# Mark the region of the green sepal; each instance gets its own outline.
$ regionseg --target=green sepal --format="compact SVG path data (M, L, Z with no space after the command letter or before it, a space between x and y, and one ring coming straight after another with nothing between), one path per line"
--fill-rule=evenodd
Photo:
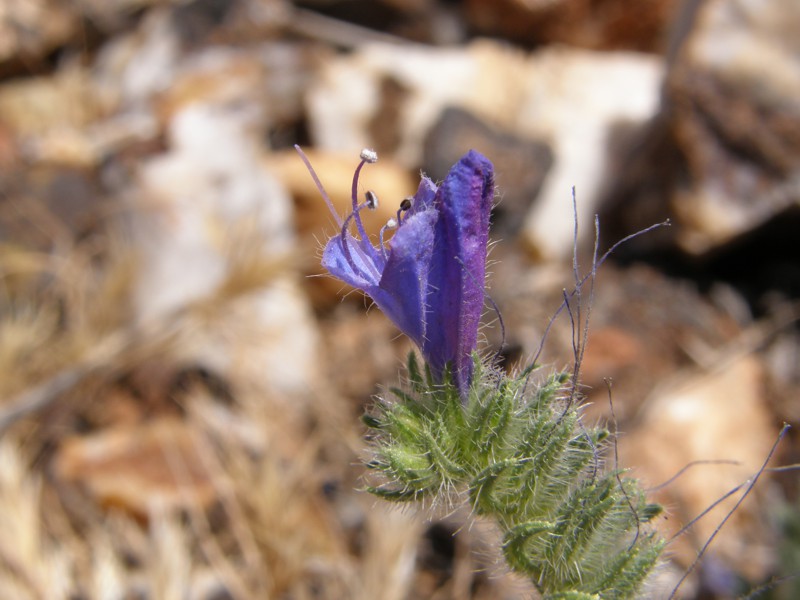
M369 486L365 488L367 492L387 500L395 502L409 502L421 500L421 495L417 490L407 489L398 490L392 489L387 489Z
M510 568L527 575L545 599L634 598L658 560L664 542L644 527L663 511L658 504L647 503L639 484L619 471L605 469L603 457L609 435L606 429L584 427L579 404L571 400L572 380L568 373L555 373L536 382L532 366L515 377L507 376L476 361L472 388L463 400L445 368L441 381L435 382L428 364L422 369L414 353L409 354L407 384L401 388L391 388L365 422L372 431L374 457L367 465L384 480L366 490L389 501L404 502L444 496L447 503L458 497L454 492L466 491L474 513L495 519L503 535L502 549Z

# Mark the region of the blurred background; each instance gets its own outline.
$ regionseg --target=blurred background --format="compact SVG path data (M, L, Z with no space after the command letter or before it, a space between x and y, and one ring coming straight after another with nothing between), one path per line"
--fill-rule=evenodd
M470 147L494 161L498 189L488 292L504 316L505 338L488 308L481 350L512 369L534 357L565 289L573 287L574 216L578 218L577 265L588 273L599 214L601 253L624 236L669 218L672 223L620 246L598 273L591 301L591 331L582 369L589 421L607 420L619 434L619 459L668 509L656 525L669 537L719 499L755 476L784 424L800 422L800 303L800 4L791 0L86 0L1 0L0 22L0 599L487 599L535 597L529 585L506 572L491 528L460 510L391 510L362 491L365 443L359 418L384 385L395 385L410 344L362 295L318 274L321 246L337 229L293 145L301 144L342 213L361 147L375 148L381 161L364 169L361 192L375 189L383 205L367 226L376 233L418 183L421 170L436 180ZM765 472L681 588L678 598L797 598L800 587L800 510L796 472ZM744 489L740 490L674 540L645 597L666 598ZM547 369L572 367L571 324L562 317L549 332L540 361ZM792 428L769 465L800 463L798 436Z

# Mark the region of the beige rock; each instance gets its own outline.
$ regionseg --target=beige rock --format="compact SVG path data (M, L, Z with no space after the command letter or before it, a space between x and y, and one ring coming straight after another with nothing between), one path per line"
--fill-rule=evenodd
M185 346L185 357L229 375L235 371L249 382L293 391L306 390L316 371L316 329L291 267L296 242L291 201L265 161L260 136L264 129L264 113L248 82L252 82L253 70L232 68L239 56L224 51L199 57L194 70L187 65L181 71L187 79L176 82L176 93L164 102L169 151L142 164L139 189L134 192L136 244L141 248L141 267L134 307L140 319L146 320L200 305L215 310L203 313L191 342Z
M671 108L674 134L682 155L686 157L688 178L673 202L681 224L679 241L686 250L700 254L726 243L796 204L800 187L800 116L796 101L800 91L800 70L796 26L800 19L800 4L776 0L756 2L714 0L700 5L693 26L669 74L666 92Z
M33 162L49 162L65 165L84 166L95 161L92 141L86 130L106 114L108 107L96 94L89 71L73 64L51 76L36 77L0 84L0 121L14 137L24 158Z
M475 43L466 49L433 49L420 46L402 47L380 44L369 44L353 55L326 63L308 94L307 101L313 138L318 148L353 153L364 147L373 147L381 155L388 154L407 167L417 167L421 161L424 138L444 107L451 105L461 106L493 122L508 123L514 121L523 100L519 83L526 76L526 60L523 54L490 42L483 41ZM391 119L384 119L381 92L383 82L395 81L403 92L399 106L395 108ZM398 132L397 145L389 149L373 143L373 129L390 128Z
M640 422L630 435L622 436L619 441L620 463L638 466L634 475L643 478L649 486L666 482L693 461L736 461L737 464L696 464L657 493L656 498L666 506L669 519L660 521L665 533L669 536L736 487L752 478L766 458L777 435L764 402L763 369L756 357L742 357L734 360L715 371L665 383L646 405ZM761 581L770 571L775 559L769 527L763 521L760 497L770 483L765 475L758 481L758 487L737 510L711 546L711 553L754 581ZM741 495L741 491L715 508L670 545L670 554L685 568L692 562L700 548Z
M156 95L165 91L175 82L181 56L179 40L172 24L169 10L164 8L148 11L137 29L128 33L114 37L101 49L95 62L93 75L99 90L122 106L129 110L147 108L146 103Z
M0 62L16 59L39 57L68 40L79 30L79 14L70 3L59 0L6 0L0 4Z
M529 45L560 43L595 49L632 49L646 51L662 51L666 45L667 33L674 13L680 4L679 0L641 0L633 5L625 0L467 0L467 17L473 27L482 33L497 35Z
M524 240L537 255L544 259L561 259L571 256L573 244L572 190L574 186L577 200L577 218L581 228L581 239L590 239L593 234L592 225L606 181L606 172L611 159L608 155L611 129L623 121L632 130L643 128L659 109L659 93L662 76L662 66L659 59L631 53L600 53L556 49L534 56L527 82L527 101L519 120L531 129L538 128L551 143L555 161L552 170L547 176L539 196L529 213L524 226Z
M119 99L113 94L107 94L93 70L76 65L69 65L50 76L34 77L0 84L0 121L4 130L13 137L23 158L28 162L82 168L94 168L107 156L133 142L152 140L159 134L154 115L148 111L117 113Z
M6 83L0 87L0 113L2 120L10 126L19 136L29 136L43 133L57 127L81 128L94 120L104 111L102 105L94 94L88 71L78 66L70 66L49 77L35 77Z
M94 434L68 438L62 444L53 461L53 475L60 481L82 486L98 504L108 507L118 507L139 517L147 517L153 509L182 508L205 508L215 499L216 493L210 474L200 459L195 445L203 443L196 430L175 419L163 418L153 422L146 422L139 425L110 428Z

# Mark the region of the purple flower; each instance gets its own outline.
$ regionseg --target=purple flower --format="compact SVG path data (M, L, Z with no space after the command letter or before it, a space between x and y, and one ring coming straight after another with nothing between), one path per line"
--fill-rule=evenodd
M462 398L467 396L473 372L472 353L477 344L478 330L484 299L484 283L490 213L494 192L492 163L472 149L454 165L440 187L424 176L414 197L402 200L396 219L391 219L381 231L378 246L373 245L364 228L359 213L364 208L375 208L378 198L371 192L367 192L365 201L359 204L357 198L358 175L365 163L377 160L376 153L364 150L353 180L352 211L344 220L337 214L306 158L301 154L340 228L340 233L329 240L324 250L322 264L332 275L365 292L392 321L417 344L436 378L440 379L448 364ZM384 241L386 229L396 230L390 240ZM350 233L353 222L357 235Z

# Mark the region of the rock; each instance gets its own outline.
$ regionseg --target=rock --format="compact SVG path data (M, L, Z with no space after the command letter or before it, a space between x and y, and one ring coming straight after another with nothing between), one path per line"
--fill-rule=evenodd
M524 241L535 255L543 260L564 259L572 255L574 226L571 204L571 192L575 189L578 221L581 233L580 242L593 238L593 217L598 212L604 189L611 184L606 176L615 157L628 151L630 147L619 147L611 133L624 122L632 143L636 137L632 131L642 131L659 110L659 91L663 67L658 59L633 54L568 51L561 49L536 55L529 78L528 102L520 121L537 127L549 138L555 161L540 194L528 215L524 227Z
M524 55L490 42L477 42L465 49L434 49L422 47L401 47L385 44L368 44L356 53L326 62L308 92L307 103L312 138L318 148L343 152L355 152L364 147L374 148L382 156L390 156L410 169L421 165L425 138L445 107L456 106L492 123L511 123L519 115L523 98L519 92L519 82L526 76L526 60Z
M674 208L682 226L679 241L683 248L695 254L704 254L740 236L798 203L800 195L800 114L796 100L800 92L800 65L795 25L800 19L800 5L775 0L751 5L714 0L699 5L695 20L670 70L666 88L674 139L685 160L684 176L674 200Z
M67 244L101 231L103 222L102 211L107 206L96 183L84 171L57 167L41 167L34 171L21 169L8 175L3 182L0 205L0 237L7 242L15 245L19 248L44 252L52 252L61 244ZM28 275L36 273L34 268Z
M62 69L53 76L33 77L7 82L0 86L0 114L4 123L20 137L37 135L58 128L79 128L84 127L99 117L105 109L92 86L89 72L80 66L72 65Z
M141 250L141 267L134 300L137 317L146 321L196 306L215 307L213 319L203 319L192 341L185 346L185 358L231 377L236 373L246 380L285 391L306 390L316 371L316 331L290 265L295 242L292 203L268 167L259 137L265 128L265 115L257 95L252 94L253 70L236 71L239 55L211 49L208 54L196 56L179 71L186 78L175 82L174 95L163 100L169 151L144 162L139 173L139 187L130 193L136 201L135 242Z
M177 114L170 124L170 152L152 159L143 165L141 197L143 213L137 230L146 265L142 270L143 282L137 302L137 312L143 318L171 310L189 301L210 293L220 284L225 273L226 263L223 247L226 229L242 219L255 220L264 236L265 249L277 254L289 252L292 237L290 205L280 186L263 167L255 142L246 131L248 119L247 113L234 107L226 116L224 108L206 104L193 103Z
M211 476L197 451L197 444L205 443L196 429L176 419L163 418L156 421L143 423L139 425L110 428L94 434L70 437L63 441L53 460L52 473L58 481L82 486L99 505L109 508L116 507L144 519L156 508L162 510L180 508L207 508L217 495Z
M428 134L425 145L424 158L428 176L437 181L443 180L453 164L457 162L466 148L476 149L491 159L496 166L495 182L498 190L498 199L492 211L492 235L494 239L515 236L521 227L532 201L538 194L553 163L553 154L545 142L526 139L509 132L498 131L468 112L457 108L446 108Z
M72 3L61 0L8 0L0 5L0 64L18 60L24 65L26 61L38 59L58 46L71 39L80 27L78 12L74 10Z
M643 478L650 486L667 483L654 497L666 506L669 518L659 523L668 537L739 485L744 484L757 472L778 436L766 407L762 365L755 356L733 358L712 371L690 374L665 380L645 406L639 422L630 434L619 438L620 463L636 466L636 476ZM754 582L760 582L771 572L775 561L773 532L764 517L765 492L769 486L768 475L763 475L753 493L736 511L716 539L705 559L725 571L730 582L739 574ZM670 545L670 554L684 569L694 560L698 551L740 496L740 492L718 505ZM733 461L737 463L690 465L694 461ZM688 465L688 470L675 480L670 479Z
M666 46L667 34L675 12L680 4L678 0L646 0L631 4L623 0L556 0L534 1L504 0L468 0L467 4L467 18L474 29L484 34L499 36L530 46L552 43L560 43L600 50L614 50L625 49L654 52L661 52Z
M88 69L72 64L52 76L35 77L7 82L0 85L0 121L14 137L21 158L31 162L45 162L68 166L82 167L92 162L93 156L92 142L86 130L105 115L109 109L94 87Z
M112 39L99 50L94 66L93 77L100 92L113 99L115 104L128 111L150 109L149 103L156 95L168 90L177 77L177 70L182 55L177 33L169 11L165 8L148 11L144 16L135 30Z
M559 258L571 253L573 231L570 189L577 186L580 222L590 224L604 183L610 130L624 121L633 128L642 126L657 112L661 65L656 58L624 53L603 54L560 48L549 49L527 56L487 41L473 43L464 50L409 48L370 44L354 54L326 63L308 96L309 117L314 141L324 149L353 152L366 145L395 158L399 163L414 169L423 162L423 149L431 131L447 108L456 107L501 131L512 132L520 139L547 144L554 163L525 222L523 239L535 254L545 259Z
M773 339L768 342L763 352L765 363L770 376L770 381L775 389L776 412L790 423L800 423L800 407L795 399L800 397L800 352L800 331L788 327L776 334Z

